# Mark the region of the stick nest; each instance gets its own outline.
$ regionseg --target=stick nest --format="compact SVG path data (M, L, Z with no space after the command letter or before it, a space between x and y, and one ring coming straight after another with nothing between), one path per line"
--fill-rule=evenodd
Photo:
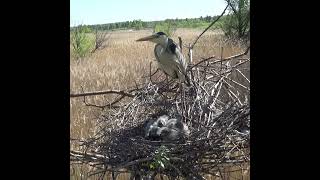
M98 121L99 130L94 137L83 141L79 141L82 151L71 151L71 161L75 162L86 163L94 167L92 174L103 173L110 171L116 172L122 169L141 176L152 175L159 173L175 178L179 176L189 179L202 179L201 174L209 174L216 175L220 167L232 166L249 162L250 120L250 106L249 102L250 92L249 67L250 59L246 57L247 52L221 60L214 57L203 59L199 62L188 66L188 73L191 83L190 87L172 80L154 82L155 75L150 73L143 84L127 91L134 97L121 98L118 102L105 107ZM179 118L189 126L190 136L185 139L173 142L153 141L145 140L143 125L146 120L156 118L166 113L171 118Z

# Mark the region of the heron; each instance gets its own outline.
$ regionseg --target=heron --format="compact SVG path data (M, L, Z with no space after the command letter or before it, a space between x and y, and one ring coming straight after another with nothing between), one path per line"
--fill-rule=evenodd
M158 32L149 36L138 39L135 41L149 41L155 43L156 43L154 50L154 53L160 69L166 74L171 77L175 79L179 79L182 82L186 82L187 85L190 86L190 81L186 73L188 64L185 58L182 53L181 48L170 38L163 32Z

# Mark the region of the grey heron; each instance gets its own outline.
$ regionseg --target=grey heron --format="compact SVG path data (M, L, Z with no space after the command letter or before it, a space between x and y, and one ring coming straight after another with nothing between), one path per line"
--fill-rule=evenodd
M190 83L190 82L186 72L188 64L186 60L181 51L180 47L176 45L176 43L164 33L162 32L158 32L150 36L144 37L137 40L135 41L148 41L156 43L156 45L154 49L154 53L159 66L161 70L163 70L166 74L175 79L179 79L181 82L185 82L189 87Z

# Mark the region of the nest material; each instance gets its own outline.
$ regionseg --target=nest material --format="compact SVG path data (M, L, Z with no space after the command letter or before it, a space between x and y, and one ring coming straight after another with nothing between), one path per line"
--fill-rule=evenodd
M249 64L250 60L242 54L221 60L213 58L204 59L195 65L189 66L188 73L192 84L189 88L174 81L153 82L151 76L147 79L145 84L130 91L136 95L128 102L116 107L110 106L104 110L99 120L99 131L95 137L82 142L84 151L80 152L71 151L71 161L79 161L95 167L93 174L119 170L123 168L132 173L144 176L159 173L175 178L179 176L189 179L202 179L201 174L208 174L217 175L219 168L249 162L250 120L250 108L249 103L250 91ZM149 119L157 118L165 113L171 118L178 118L188 125L191 135L186 139L173 142L151 141L144 138L143 124ZM158 152L160 148L167 150L163 153L168 160L162 162ZM149 166L155 162L164 163L160 166Z

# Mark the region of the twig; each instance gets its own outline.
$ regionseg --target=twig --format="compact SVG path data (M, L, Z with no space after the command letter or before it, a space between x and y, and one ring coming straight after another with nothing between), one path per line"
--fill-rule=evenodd
M150 75L141 77L144 78L149 77L150 82L153 82L151 77L156 74L159 70L159 69L158 67L154 73L151 73L152 65L151 67L152 63L153 62L150 62L149 69L149 74ZM137 89L138 89L138 88L137 87Z
M239 54L228 57L221 60L222 59L218 60L215 61L210 63L213 64L218 63L222 61L229 61L236 58L243 56L247 54L249 49L251 48L249 46L244 52ZM237 64L239 65L244 64L246 62L251 60L245 59L247 60L239 63ZM205 61L209 60L214 57L214 56L206 59L205 60ZM195 65L193 66L195 66L201 63L203 61L201 61ZM235 65L231 67L235 68L237 66Z
M148 158L144 158L135 160L128 162L123 163L114 168L111 169L113 170L117 170L121 168L123 168L134 165L140 163L150 161L154 158L152 157L146 157Z
M228 4L225 8L221 15L219 16L218 17L218 18L209 25L203 32L199 35L191 46L190 49L193 49L194 46L197 42L200 37L212 26L222 17L229 6L229 2Z
M250 46L248 46L245 52L232 56L226 58L223 60L229 60L235 58L237 58L241 56L245 55L249 52Z
M87 106L95 107L100 108L104 108L104 106L97 105L89 103L86 102L86 96L83 96L83 103ZM81 85L82 91L83 92L84 91L82 86Z
M220 61L221 59L220 68L220 75L222 71L222 67L223 55L223 47L221 47L221 54Z
M235 84L236 84L241 87L249 91L250 91L250 88L245 86L240 83L235 81L236 80L232 80L231 78L226 77L226 79L227 79L234 83Z
M238 69L235 70L238 72L250 83L250 80Z
M197 66L202 63L212 59L216 57L215 56L211 56L211 57L204 59L200 61L194 65L189 68L191 69Z
M84 153L80 151L70 150L70 155L74 157L78 157L79 159L79 157L84 158L86 157L100 159L98 158L104 159L105 157L103 155L90 153Z
M181 37L178 37L179 41L179 44L181 52L182 52L182 48L183 44L182 46L182 41Z
M189 51L188 54L189 58L189 62L190 64L193 63L193 50L191 46L191 45L190 43L188 47Z
M89 96L97 95L110 94L118 94L123 95L129 97L135 97L135 95L128 93L127 93L123 91L109 90L104 90L106 91L101 91L89 92L74 94L70 94L71 99L72 98L76 97Z

